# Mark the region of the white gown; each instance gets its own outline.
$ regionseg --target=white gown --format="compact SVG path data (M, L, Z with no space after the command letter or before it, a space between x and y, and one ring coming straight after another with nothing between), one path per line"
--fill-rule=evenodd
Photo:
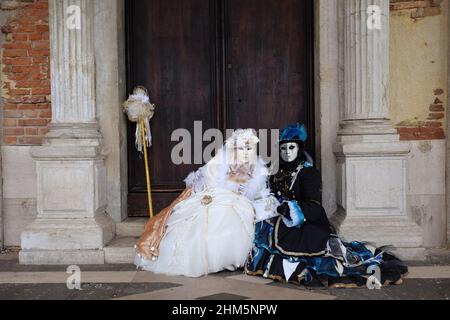
M264 207L269 194L266 183L267 173L263 163L259 161L253 178L244 186L231 181L224 175L223 168L218 170L207 165L194 174L203 176L199 179L190 176L186 181L196 192L188 198L176 205L173 212L167 221L165 234L160 244L159 257L155 262L136 254L135 264L142 269L158 273L170 275L182 275L192 277L198 277L227 269L232 270L244 266L252 247L254 236L255 208ZM196 180L188 183L189 179ZM255 202L260 205L254 206Z

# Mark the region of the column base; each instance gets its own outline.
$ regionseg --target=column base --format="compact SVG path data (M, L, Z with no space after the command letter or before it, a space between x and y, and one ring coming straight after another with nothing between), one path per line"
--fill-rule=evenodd
M38 218L21 234L21 242L22 250L19 254L19 262L22 264L37 264L41 265L54 264L104 264L105 262L103 247L115 237L115 222L109 217L105 215L98 215L94 218L70 219L58 219Z
M332 220L339 225L340 234L348 241L364 241L371 242L378 247L389 245L393 246L392 252L404 260L426 260L426 250L423 245L423 233L421 227L409 218L407 212L407 180L406 160L411 148L411 143L400 141L399 136L387 120L379 120L359 120L342 122L334 150L337 160L338 204L342 209Z
M334 149L337 160L338 203L345 211L347 216L406 215L406 158L411 149L411 144L399 140L399 136L392 127L387 120L356 120L342 123Z
M393 246L387 249L402 259L408 261L414 260L417 261L424 261L426 258L426 250L423 246L422 229L415 223L405 216L361 216L357 217L347 217L340 228L340 235L347 241L354 241L369 242L378 247L385 246Z

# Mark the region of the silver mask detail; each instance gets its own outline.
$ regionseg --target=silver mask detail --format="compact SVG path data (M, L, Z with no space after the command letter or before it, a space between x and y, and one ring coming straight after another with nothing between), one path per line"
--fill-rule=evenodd
M281 144L280 149L280 155L283 160L284 161L289 163L292 162L297 159L299 151L299 146L297 143L293 142L289 142L287 143Z

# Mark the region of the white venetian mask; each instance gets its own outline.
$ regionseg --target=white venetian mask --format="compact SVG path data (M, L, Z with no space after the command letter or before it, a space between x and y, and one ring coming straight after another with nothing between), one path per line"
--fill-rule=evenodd
M254 164L256 160L257 154L257 150L256 145L248 145L241 147L237 147L235 153L236 151L236 161L238 165L247 164Z

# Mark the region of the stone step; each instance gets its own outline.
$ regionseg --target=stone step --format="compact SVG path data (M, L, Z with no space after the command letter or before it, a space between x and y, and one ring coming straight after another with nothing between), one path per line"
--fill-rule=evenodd
M431 248L427 249L427 253L428 261L433 264L448 265L450 265L450 247L448 246L444 248Z
M138 240L138 237L117 237L112 241L104 248L105 258L105 264L131 264L134 262L135 252L134 246Z
M356 240L357 241L370 242L374 243L377 247L390 245L395 248L391 251L404 260L426 260L426 251L422 246L423 242L422 231L421 227L407 217L401 216L375 216L373 217L347 217L342 225L340 229L341 235L345 240L350 241Z
M392 245L398 247L421 247L423 242L422 235L422 228L406 217L400 217L396 216L390 217L380 217L352 217L345 220L341 227L341 235L347 240L367 241L374 242L377 246Z
M372 225L389 227L392 226L411 226L420 228L416 223L406 216L392 215L379 215L375 216L365 216L345 217L344 224L348 226L370 226Z
M116 224L116 233L117 237L139 237L142 235L145 225L148 220L148 218L129 218L121 222Z

